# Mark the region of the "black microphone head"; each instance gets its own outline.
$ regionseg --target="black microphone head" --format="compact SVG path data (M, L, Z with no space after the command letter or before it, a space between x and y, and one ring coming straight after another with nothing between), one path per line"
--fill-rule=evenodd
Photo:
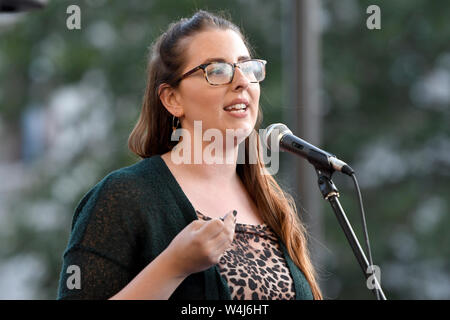
M276 145L279 145L281 138L286 134L292 134L292 133L287 126L281 123L276 123L268 126L264 131L262 135L262 140L264 144L268 149L272 149L271 141L275 141L272 139L275 139L276 143Z

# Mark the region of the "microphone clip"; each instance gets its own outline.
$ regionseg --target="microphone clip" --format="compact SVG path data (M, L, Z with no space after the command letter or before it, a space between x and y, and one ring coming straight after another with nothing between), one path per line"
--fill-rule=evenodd
M339 192L337 188L331 179L334 170L324 170L316 169L316 172L318 176L318 185L321 192L325 200L329 200L329 198L334 196L339 197Z

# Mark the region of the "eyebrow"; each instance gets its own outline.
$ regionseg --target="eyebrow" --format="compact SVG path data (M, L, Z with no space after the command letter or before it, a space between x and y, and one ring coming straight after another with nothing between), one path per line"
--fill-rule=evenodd
M224 58L220 58L218 57L216 58L209 58L205 60L202 64L205 64L211 62L227 62ZM241 61L251 59L249 56L240 56L239 58L238 56L238 61Z

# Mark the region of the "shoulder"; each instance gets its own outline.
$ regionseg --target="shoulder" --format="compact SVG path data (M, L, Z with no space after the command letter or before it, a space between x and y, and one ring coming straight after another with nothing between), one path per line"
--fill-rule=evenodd
M115 186L123 184L128 184L132 183L137 184L147 184L156 183L158 176L161 172L161 159L159 155L143 159L136 163L132 165L115 170L110 173L103 178L99 183L99 184L107 186Z
M128 266L143 234L145 233L143 221L143 212L147 202L152 200L148 195L148 186L154 183L155 170L151 169L153 159L148 158L140 161L130 166L118 169L108 174L85 194L77 205L72 219L71 234L64 256L73 250L82 249L91 254L95 254L112 261L119 262L123 265Z
M109 173L90 190L102 193L109 192L115 192L119 195L125 196L138 189L142 190L159 184L161 180L160 176L161 174L161 160L158 155L152 157L143 159L132 165L120 168Z
M141 213L144 201L152 201L148 194L148 188L155 184L156 176L152 157L141 160L133 165L121 168L111 172L87 191L78 203L73 213L71 227L72 233L70 239L70 248L77 244L84 243L91 236L95 236L97 242L100 234L106 239L108 229L111 234L110 239L117 237L117 233L123 228L129 227L136 230L141 223Z
M156 190L163 179L159 178L160 172L160 160L156 156L143 159L132 165L115 170L108 174L88 191L82 198L78 204L74 214L74 223L80 214L93 211L97 208L107 208L112 209L106 211L121 212L135 210L143 198L148 197L148 190Z

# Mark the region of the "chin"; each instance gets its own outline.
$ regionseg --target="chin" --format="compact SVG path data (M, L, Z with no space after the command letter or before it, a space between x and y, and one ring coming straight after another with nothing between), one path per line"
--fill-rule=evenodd
M233 130L232 131L231 134L235 137L237 144L239 144L245 140L246 138L250 136L254 129L254 125L253 125L249 123L248 124L239 126L234 128L229 128Z

